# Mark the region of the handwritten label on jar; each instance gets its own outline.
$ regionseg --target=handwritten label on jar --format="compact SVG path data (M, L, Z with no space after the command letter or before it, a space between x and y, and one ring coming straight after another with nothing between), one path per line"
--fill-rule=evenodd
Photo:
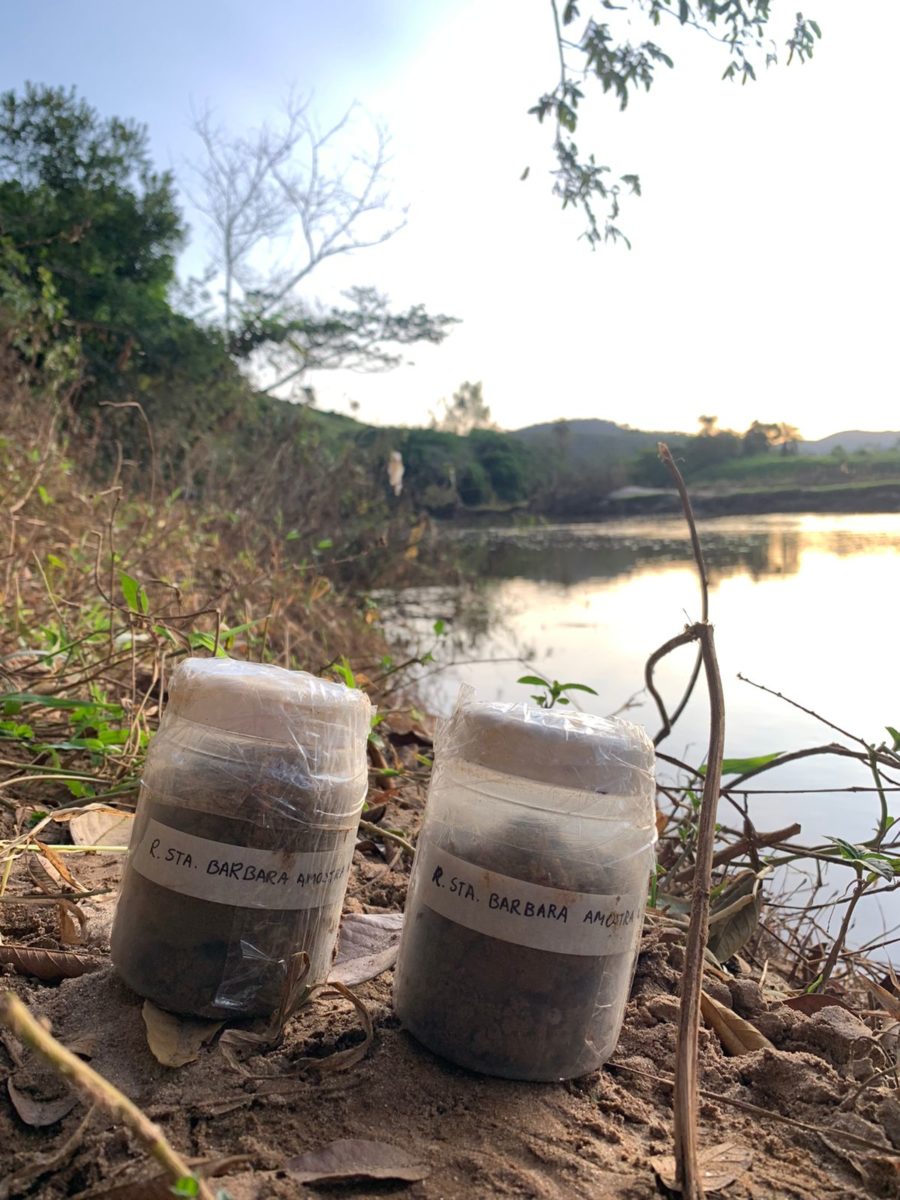
M417 851L418 891L427 907L459 925L501 940L556 953L590 956L610 955L630 951L642 926L645 895L606 895L562 890L542 886L490 871L430 845Z
M256 849L211 840L185 833L151 818L140 841L132 852L131 865L144 877L173 891L203 900L240 907L285 910L316 908L341 900L352 861L353 838L347 838L347 845L331 851L306 853Z

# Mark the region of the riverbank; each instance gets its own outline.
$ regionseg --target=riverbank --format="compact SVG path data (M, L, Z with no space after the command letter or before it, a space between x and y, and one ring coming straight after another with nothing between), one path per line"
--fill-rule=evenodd
M730 489L726 486L698 486L691 491L693 508L699 516L819 513L900 513L900 483L874 483L853 483L807 487L758 487L742 489ZM612 494L592 513L581 513L581 519L590 520L607 517L677 514L681 512L680 501L675 490L626 488Z
M604 1068L569 1083L533 1085L471 1074L429 1053L400 1027L391 1004L392 967L383 958L403 908L411 862L387 831L414 842L424 810L419 758L431 752L427 733L398 723L381 727L386 757L402 775L386 777L372 766L369 823L354 860L343 920L371 922L383 961L356 968L354 991L372 1026L364 1035L359 1012L344 998L325 995L304 1006L285 1026L283 1041L269 1049L248 1044L238 1071L219 1045L220 1030L174 1021L175 1042L150 1044L141 1000L121 983L109 963L109 935L121 854L54 854L93 895L68 894L84 915L83 937L74 952L85 973L60 981L51 973L66 957L54 909L27 902L35 884L21 856L11 876L4 910L7 957L14 941L32 952L4 968L4 983L105 1078L144 1110L182 1154L215 1166L215 1184L232 1200L288 1200L304 1194L297 1159L344 1139L342 1189L360 1200L377 1200L388 1188L416 1200L471 1200L472 1196L567 1200L654 1200L672 1177L672 1077L684 952L684 924L662 904L648 911L631 997L617 1050ZM839 1200L895 1196L900 1146L900 1106L889 1075L882 1075L881 1037L891 1022L862 984L831 987L829 997L806 996L802 980L787 981L794 965L775 941L745 946L724 970L709 964L703 986L708 998L700 1045L700 1147L718 1173L710 1186L736 1200ZM97 1110L92 1117L65 1084L7 1034L0 1055L10 1094L0 1106L5 1171L0 1196L46 1200L163 1195L165 1178L136 1152L115 1119ZM371 1165L386 1158L400 1164L395 1174ZM356 1050L344 1070L337 1056ZM25 830L34 807L22 809Z
M328 566L328 538L301 556L295 531L236 521L173 495L161 501L89 489L49 431L33 429L23 414L21 439L7 447L11 501L0 522L7 558L1 578L5 596L0 785L0 967L3 985L147 1113L183 1155L215 1164L230 1200L266 1200L303 1194L296 1158L345 1139L353 1195L374 1199L396 1184L358 1157L360 1138L406 1158L407 1195L417 1200L528 1196L538 1200L652 1200L671 1177L673 1056L684 955L684 909L692 890L696 813L681 790L660 791L660 866L621 1042L609 1065L578 1081L538 1086L474 1076L430 1055L400 1028L391 1006L390 965L358 975L357 1001L319 995L286 1024L283 1041L268 1050L251 1041L243 1069L235 1069L215 1028L193 1045L189 1026L174 1023L176 1066L163 1064L149 1045L143 1003L118 980L109 963L109 933L123 853L76 840L72 816L113 817L125 843L147 748L156 730L172 665L186 655L222 655L304 668L366 688L381 710L368 742L369 788L343 918L378 918L398 927L434 752L427 717L391 693L406 660L391 661L390 632L366 593L342 593ZM881 1067L895 993L882 968L830 938L830 949L810 944L818 925L771 922L786 948L732 890L788 830L783 821L755 832L722 823L716 878L724 924L735 902L745 929L706 971L705 991L723 1007L702 1031L699 1061L704 1091L699 1120L703 1145L722 1163L732 1200L812 1200L891 1195L900 1136L900 1112L893 1080ZM0 1040L0 1136L6 1151L0 1197L91 1199L169 1194L115 1117L87 1111L66 1083L5 1029ZM423 522L397 547L377 546L395 580L425 543ZM445 621L435 612L427 624L433 640L442 637ZM405 664L433 670L430 650ZM727 1043L726 1027L739 1029L742 1046Z

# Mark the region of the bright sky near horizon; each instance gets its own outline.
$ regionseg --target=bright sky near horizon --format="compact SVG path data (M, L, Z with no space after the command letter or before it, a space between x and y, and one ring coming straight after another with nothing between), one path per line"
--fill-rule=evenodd
M550 131L526 111L556 81L556 51L548 0L263 0L160 0L150 7L107 0L46 0L4 7L0 67L3 88L34 82L70 85L104 114L131 117L148 124L155 159L188 184L187 161L199 155L190 112L208 107L235 132L274 117L290 86L312 94L323 125L357 99L392 130L392 199L410 208L406 227L386 244L324 266L310 277L309 297L333 300L351 284L376 285L400 308L416 302L461 319L442 347L411 348L407 364L387 374L323 373L311 379L322 407L347 411L355 401L360 419L378 423L421 424L464 380L481 381L495 421L507 429L561 417L598 417L649 429L694 429L699 413L716 413L721 425L744 429L753 419L790 421L809 439L847 428L898 429L896 354L900 241L896 216L899 4L892 0L850 6L837 0L809 0L803 9L824 31L812 62L771 69L746 88L719 82L725 53L700 34L676 28L657 37L677 63L621 115L611 98L592 98L577 139L618 172L640 173L645 196L626 204L621 220L634 249L608 245L593 252L579 239L581 217L560 211L548 178ZM205 263L201 219L181 193L193 234L180 270L198 274ZM773 0L777 17L789 25L797 4Z

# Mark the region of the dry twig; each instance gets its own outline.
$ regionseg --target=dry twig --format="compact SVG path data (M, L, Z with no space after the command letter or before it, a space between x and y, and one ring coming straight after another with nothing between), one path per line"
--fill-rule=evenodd
M135 1134L157 1161L172 1174L174 1179L195 1178L197 1183L197 1196L202 1200L215 1200L214 1193L202 1179L195 1176L186 1162L168 1142L160 1129L126 1096L53 1037L12 992L6 992L0 999L0 1022L6 1025L24 1042L37 1052L62 1076L74 1085L91 1104L98 1106L123 1123Z

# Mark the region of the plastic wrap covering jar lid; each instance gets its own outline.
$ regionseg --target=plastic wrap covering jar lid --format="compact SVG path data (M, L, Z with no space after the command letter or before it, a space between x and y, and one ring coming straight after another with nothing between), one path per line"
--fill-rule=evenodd
M301 950L310 955L309 983L323 982L330 968L367 782L366 742L372 709L365 694L302 672L223 659L189 659L174 671L169 686L169 702L148 754L112 935L112 959L121 976L135 991L169 1010L206 1016L266 1014L277 1006L290 957Z
M517 1079L554 1080L579 1076L600 1066L615 1049L633 975L655 845L654 750L644 731L629 723L564 711L478 702L463 693L452 717L437 732L434 771L413 869L394 988L395 1009L407 1029L428 1048L468 1069Z

